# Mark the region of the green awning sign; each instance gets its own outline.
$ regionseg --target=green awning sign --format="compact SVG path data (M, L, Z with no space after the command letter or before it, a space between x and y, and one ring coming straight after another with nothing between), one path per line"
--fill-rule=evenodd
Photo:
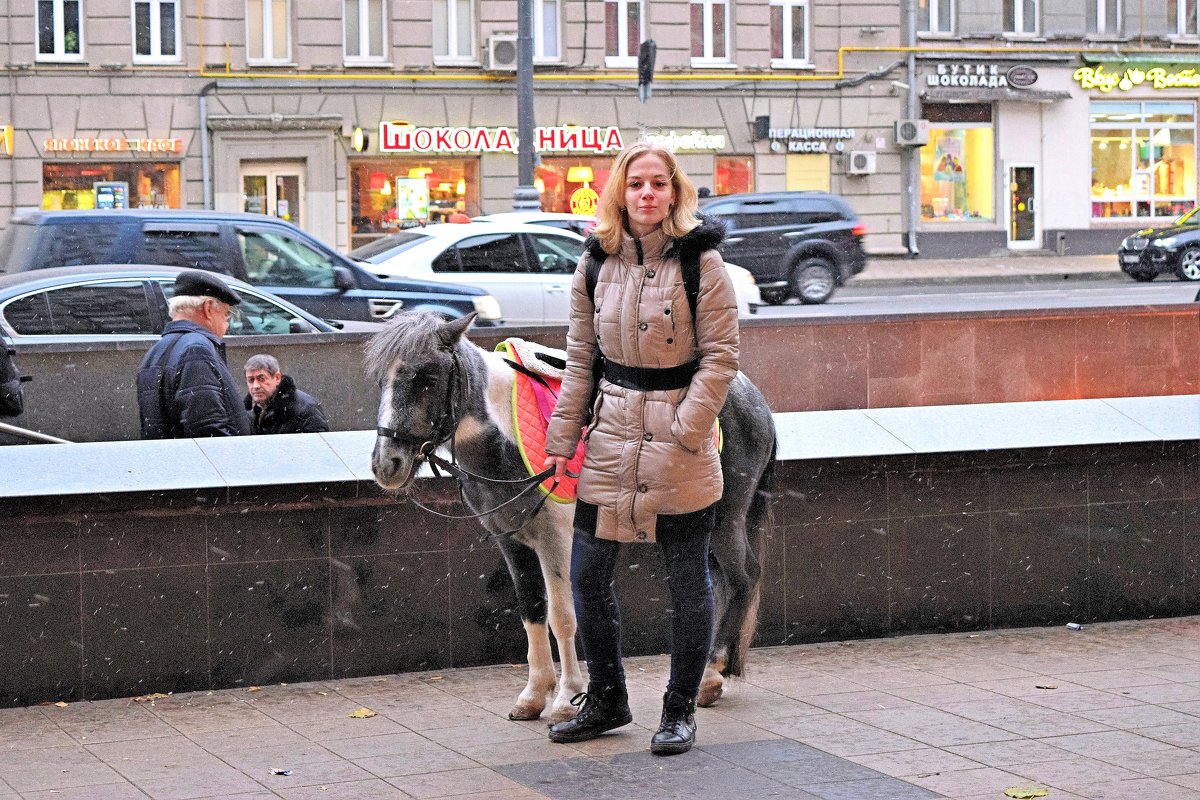
M1116 71L1108 71L1104 63L1093 66L1080 67L1073 74L1073 79L1084 89L1096 89L1107 94L1115 89L1123 92L1139 88L1149 88L1157 90L1181 88L1195 89L1200 87L1200 73L1195 66L1172 65L1164 66L1119 66Z

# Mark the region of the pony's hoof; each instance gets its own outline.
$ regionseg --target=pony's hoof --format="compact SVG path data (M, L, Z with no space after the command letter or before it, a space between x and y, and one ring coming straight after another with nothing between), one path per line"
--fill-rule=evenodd
M550 714L551 724L555 724L572 719L576 716L578 710L577 707L569 705L555 710Z
M723 694L723 683L716 683L703 686L700 689L696 699L696 705L705 708L710 707L716 704Z
M538 719L541 715L543 708L544 707L530 704L518 704L508 713L508 719L514 721L534 720Z

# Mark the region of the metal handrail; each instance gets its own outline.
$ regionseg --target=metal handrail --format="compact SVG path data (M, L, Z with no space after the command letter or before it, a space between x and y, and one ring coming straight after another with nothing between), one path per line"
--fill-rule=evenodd
M0 433L6 433L18 437L41 443L72 443L71 441L63 439L31 430L0 422Z

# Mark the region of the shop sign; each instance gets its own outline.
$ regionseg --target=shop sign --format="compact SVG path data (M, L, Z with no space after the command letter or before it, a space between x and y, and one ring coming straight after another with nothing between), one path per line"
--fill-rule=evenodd
M926 76L927 85L933 87L974 88L1010 88L1022 89L1033 85L1038 79L1038 73L1031 67L1024 65L1013 66L1006 69L1001 64L945 62L936 64L933 71Z
M572 214L591 216L595 216L597 212L599 197L596 191L588 186L584 186L573 192L570 198L570 209Z
M383 152L449 153L500 152L517 153L518 137L512 129L505 127L496 128L476 127L418 127L400 123L384 121L380 123L380 136L379 149ZM623 146L620 131L615 127L591 127L557 126L535 128L535 147L536 151L594 152L598 153L621 150Z
M1173 66L1147 68L1129 67L1116 72L1107 72L1103 63L1092 67L1082 67L1073 72L1073 79L1084 89L1096 89L1107 94L1113 90L1128 91L1138 87L1159 90L1177 88L1200 88L1200 75L1195 67L1181 67Z
M147 153L182 153L184 141L180 138L143 138L131 139L112 137L110 138L46 138L43 143L43 150L48 153L67 152L124 152Z
M770 148L774 152L807 153L829 153L831 148L838 153L845 151L846 142L854 138L857 132L852 128L770 128L767 135L771 142Z
M657 133L643 133L642 141L662 148L672 152L696 152L719 151L724 150L728 142L725 133L710 134L706 131L698 129L681 133L675 130Z

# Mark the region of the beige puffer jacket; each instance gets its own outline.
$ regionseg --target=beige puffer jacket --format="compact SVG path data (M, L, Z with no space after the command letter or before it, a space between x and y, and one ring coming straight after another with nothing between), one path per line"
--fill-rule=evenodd
M561 394L548 429L547 453L572 455L580 438L592 389L592 355L598 339L607 359L632 367L670 368L699 359L699 367L688 388L641 393L601 380L578 490L578 498L598 506L597 538L621 541L654 542L657 515L690 513L707 507L721 497L723 483L719 455L713 439L713 427L738 368L739 334L735 294L730 277L715 246L724 234L719 222L708 222L675 242L659 230L638 241L626 233L620 252L605 257L596 280L594 305L586 289L586 254L574 274L567 346L568 364ZM703 250L695 336L678 254L684 246ZM595 252L605 255L591 240Z

